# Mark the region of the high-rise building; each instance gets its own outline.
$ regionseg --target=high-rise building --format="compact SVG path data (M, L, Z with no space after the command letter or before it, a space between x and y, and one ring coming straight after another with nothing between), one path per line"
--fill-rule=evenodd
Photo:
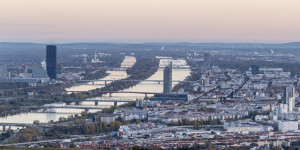
M0 66L0 78L7 78L8 75L7 68L6 66Z
M295 88L293 87L284 87L283 100L282 98L283 104L288 104L289 103L289 99L293 97L295 97Z
M47 45L46 48L46 67L47 73L51 80L52 79L56 79L56 71L57 59L56 61L57 57L57 52L56 45Z
M293 112L293 110L295 106L295 97L292 97L288 99L288 110L289 112Z
M211 65L210 56L209 54L204 54L203 68L204 67L206 68L209 69Z
M259 74L259 66L253 65L251 65L251 72L254 76L255 75Z
M172 62L167 66L165 67L163 77L163 93L168 94L172 92Z
M22 73L27 73L28 72L28 68L25 63L24 65L23 63L22 68Z

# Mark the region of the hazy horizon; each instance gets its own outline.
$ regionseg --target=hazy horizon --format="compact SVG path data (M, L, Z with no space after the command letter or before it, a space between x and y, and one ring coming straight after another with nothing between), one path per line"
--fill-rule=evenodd
M296 19L300 17L300 1L294 0L288 0L284 1L276 0L251 0L246 1L236 0L228 0L224 1L214 0L189 0L185 1L177 0L125 0L121 1L113 0L45 0L41 1L37 0L1 0L0 11L0 42L19 42L50 43L50 41L57 43L100 42L133 43L156 42L167 42L171 43L180 42L203 43L280 43L297 42L300 38L300 19Z

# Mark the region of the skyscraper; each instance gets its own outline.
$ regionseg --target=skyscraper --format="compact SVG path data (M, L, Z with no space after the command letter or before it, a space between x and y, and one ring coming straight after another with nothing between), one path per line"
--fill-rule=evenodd
M47 45L46 48L46 67L47 73L51 80L52 79L56 79L56 68L57 62L56 58L57 56L57 52L56 45Z
M172 92L172 62L167 66L165 67L163 77L163 93L168 94Z

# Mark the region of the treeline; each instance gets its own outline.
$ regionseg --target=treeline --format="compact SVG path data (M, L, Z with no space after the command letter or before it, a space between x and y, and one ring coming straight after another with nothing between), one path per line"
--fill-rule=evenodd
M35 141L43 134L39 131L41 130L37 127L29 127L31 128L26 128L23 133L19 133L16 137L12 137L12 138L8 140L8 143L13 143L28 142Z
M169 126L185 126L190 125L194 126L195 131L196 130L199 130L201 125L223 125L223 124L220 119L212 119L210 116L208 120L198 120L192 121L186 118L180 119L179 118L177 122L175 121L176 122L170 121L172 122L167 125Z
M0 97L5 97L10 96L12 97L22 95L26 95L27 93L24 89L28 88L29 86L29 84L27 83L0 83Z
M186 146L181 147L177 147L177 150L201 150L199 149L204 150L214 150L216 149L214 145L212 143L208 142L206 142L206 143L202 145L198 144L194 144L194 145L190 147Z
M163 150L163 148L155 146L150 146L152 147L149 146L145 147L136 145L134 146L130 149L135 150Z
M0 89L14 89L21 88L25 88L29 87L29 84L27 83L0 83Z
M103 61L103 65L105 66L114 67L120 67L121 65L121 64L125 58L125 55L115 53L113 54L111 55L113 56L102 57L101 60Z
M127 80L144 80L148 78L155 73L158 69L159 63L159 59L158 59L153 56L141 56L136 58L136 62L133 66L132 68L128 68L126 71L129 76L130 74L130 76L124 79L113 82L106 86L100 89L96 89L96 91L117 91L129 88L139 83L140 82L134 81L124 81Z
M61 125L56 125L52 127L49 131L45 132L45 136L50 137L54 137L60 134L79 135L93 135L103 133L108 133L112 131L118 131L120 127L123 124L119 121L113 121L108 124L104 122L95 122L85 123L85 120L83 119L76 119L74 122L74 123L67 125L69 126Z
M142 80L147 78L149 77L157 71L159 64L159 59L158 59L154 56L149 56L145 55L147 56L140 56L136 58L136 61L135 66L134 64L132 68L127 68L126 72L127 72L128 75L130 75L129 79L138 79Z
M295 62L287 62L289 61L283 62L278 62L258 60L239 60L232 56L226 56L226 59L224 59L224 56L214 56L216 57L212 57L212 65L220 66L222 68L236 68L242 71L248 71L251 66L252 65L256 65L262 67L266 67L283 68L284 71L287 71L292 73L292 75L299 75L300 73L300 64Z
M108 75L108 73L106 73L106 69L105 68L103 68L101 69L94 72L93 71L95 70L91 69L85 69L85 72L81 74L83 76L83 80L92 80L102 78Z

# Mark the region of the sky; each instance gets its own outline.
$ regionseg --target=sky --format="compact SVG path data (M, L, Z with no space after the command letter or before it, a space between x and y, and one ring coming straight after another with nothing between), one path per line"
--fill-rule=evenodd
M0 0L0 42L29 42L46 43L52 41L56 43L75 42L131 42L135 43L146 42L245 42L272 43L278 43L300 41L300 0Z

